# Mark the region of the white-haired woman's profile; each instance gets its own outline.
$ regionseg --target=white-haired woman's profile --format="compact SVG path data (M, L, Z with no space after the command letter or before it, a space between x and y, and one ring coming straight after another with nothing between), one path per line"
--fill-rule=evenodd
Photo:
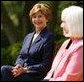
M64 36L70 38L66 40L61 47L58 52L54 60L50 71L49 71L44 79L44 80L53 81L83 81L83 8L82 8L78 6L73 6L75 5L68 7L63 10L61 15L61 19L62 23L61 22L61 27L63 30L63 34Z

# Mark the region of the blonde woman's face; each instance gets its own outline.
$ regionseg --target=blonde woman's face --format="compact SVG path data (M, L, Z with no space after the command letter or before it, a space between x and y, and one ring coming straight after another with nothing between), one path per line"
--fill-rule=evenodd
M66 17L62 18L61 27L63 30L63 35L66 37L70 37L69 32L68 23L66 19L64 18Z
M32 18L32 23L34 24L36 31L40 31L44 28L45 28L47 24L47 20L44 14L41 13L41 11L39 11L33 15Z

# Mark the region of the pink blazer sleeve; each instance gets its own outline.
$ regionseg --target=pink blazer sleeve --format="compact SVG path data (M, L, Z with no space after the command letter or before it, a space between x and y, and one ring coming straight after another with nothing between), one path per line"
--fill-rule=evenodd
M83 81L83 47L80 47L79 49L72 53L68 64L67 65L65 72L62 74L62 76L55 78L51 78L50 81Z

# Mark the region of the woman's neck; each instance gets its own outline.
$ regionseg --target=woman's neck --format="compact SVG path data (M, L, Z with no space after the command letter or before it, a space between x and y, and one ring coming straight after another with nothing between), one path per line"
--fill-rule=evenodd
M43 27L40 29L36 29L36 33L39 33L47 26Z
M83 40L82 39L84 38L69 38L73 41Z

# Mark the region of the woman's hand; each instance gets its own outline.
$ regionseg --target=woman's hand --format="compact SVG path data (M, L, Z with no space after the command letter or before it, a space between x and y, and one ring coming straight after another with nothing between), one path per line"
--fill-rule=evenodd
M14 76L15 77L16 77L24 73L26 73L26 68L21 66L19 67L20 66L15 66L13 70L12 71L12 72Z
M21 65L17 64L14 68L19 69L17 68L23 67Z

